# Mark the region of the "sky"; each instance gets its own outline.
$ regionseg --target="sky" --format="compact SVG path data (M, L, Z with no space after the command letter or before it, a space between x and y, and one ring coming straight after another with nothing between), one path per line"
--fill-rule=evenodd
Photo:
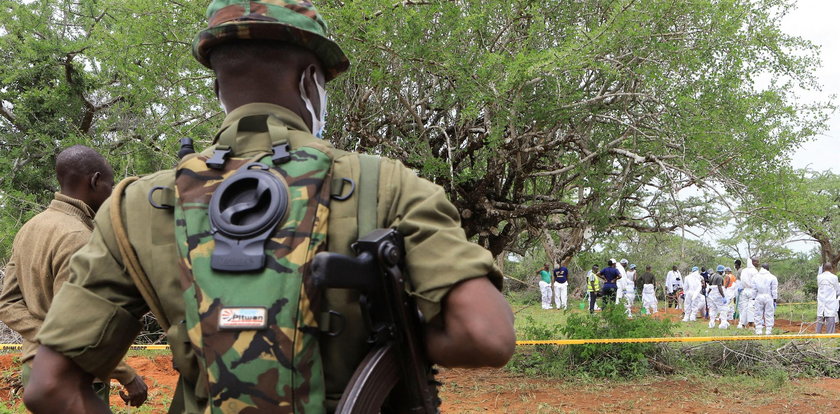
M787 33L807 39L821 47L822 66L816 72L823 87L822 92L800 94L804 101L827 101L831 95L836 95L835 104L840 98L840 24L837 18L840 14L840 2L835 0L799 0L797 8L784 17L781 28ZM829 129L812 141L806 144L796 152L792 158L793 166L797 168L807 168L821 171L829 169L836 173L840 173L840 113L836 112L829 119Z

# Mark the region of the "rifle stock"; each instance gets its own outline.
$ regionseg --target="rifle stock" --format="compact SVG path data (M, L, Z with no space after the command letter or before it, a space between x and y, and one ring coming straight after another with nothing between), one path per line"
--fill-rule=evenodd
M317 254L313 261L313 277L316 285L322 288L340 288L357 290L360 294L360 305L365 323L370 333L368 341L373 347L355 372L342 397L336 413L362 413L389 412L381 407L390 394L388 410L401 413L437 413L439 402L431 365L425 353L421 317L414 301L405 291L405 280L401 269L404 259L402 236L394 229L377 229L359 239L353 246L356 257L325 252Z

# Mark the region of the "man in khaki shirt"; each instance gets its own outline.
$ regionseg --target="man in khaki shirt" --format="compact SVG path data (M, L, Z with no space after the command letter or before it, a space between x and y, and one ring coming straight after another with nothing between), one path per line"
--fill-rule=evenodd
M95 213L110 194L113 186L113 172L105 159L91 148L78 145L67 148L58 155L56 161L56 173L61 188L47 209L34 217L23 225L14 240L11 258L6 267L2 293L0 297L0 319L23 337L22 361L24 365L22 379L24 385L28 384L30 367L38 346L35 338L41 327L55 295L70 275L70 257L89 241L93 230ZM140 405L146 398L147 386L131 367L121 362L111 375L127 388L128 395L120 393L133 405ZM107 383L99 382L94 386L102 391L101 396L106 400L108 393Z

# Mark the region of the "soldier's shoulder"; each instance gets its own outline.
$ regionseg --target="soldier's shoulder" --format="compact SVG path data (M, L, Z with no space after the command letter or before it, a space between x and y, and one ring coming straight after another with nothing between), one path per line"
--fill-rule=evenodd
M128 185L125 191L127 196L139 192L146 193L153 188L158 187L173 187L175 183L175 169L168 169L166 170L162 170L146 175L141 176L134 178L136 180Z

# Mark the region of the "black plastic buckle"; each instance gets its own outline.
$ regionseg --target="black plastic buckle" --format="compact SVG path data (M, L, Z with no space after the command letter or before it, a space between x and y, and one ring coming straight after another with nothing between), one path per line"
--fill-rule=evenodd
M231 148L221 148L217 147L214 151L213 156L204 163L210 168L218 170L224 168L225 160L229 156L231 152Z
M290 149L290 145L287 143L281 143L273 147L273 152L272 161L275 166L288 162L291 158Z

